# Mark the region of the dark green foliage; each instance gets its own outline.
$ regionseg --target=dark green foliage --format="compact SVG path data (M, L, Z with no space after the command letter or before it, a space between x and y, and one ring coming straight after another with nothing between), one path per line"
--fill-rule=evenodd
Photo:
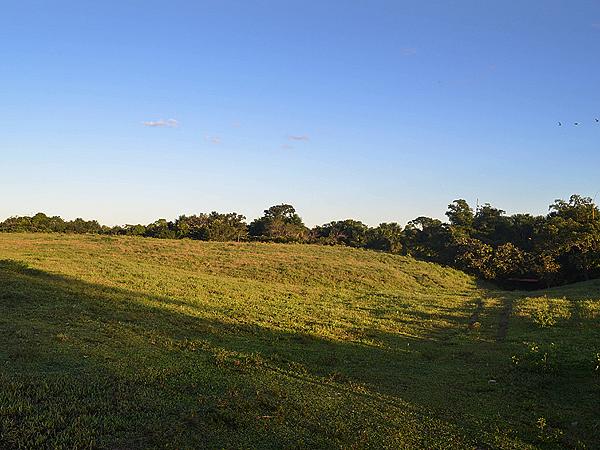
M439 220L426 217L420 217L409 222L404 230L405 240L405 254L438 262L443 262L447 260L447 248L448 244L451 240L451 235L450 228Z
M508 241L512 243L516 246L526 251L532 251L536 245L540 245L538 241L544 228L546 220L544 216L534 216L527 214L516 214L509 217L510 223Z
M362 222L351 219L347 219L342 221L334 221L324 225L315 227L311 231L311 239L315 242L330 245L344 245L358 248L365 247L367 243L367 237L369 228Z
M308 236L308 230L295 210L293 206L286 204L282 204L271 207L264 211L263 217L256 219L249 225L248 230L250 236L259 240L279 242L301 242L306 240Z
M67 222L64 231L69 233L80 234L91 233L96 234L102 232L102 226L95 220L87 221L78 217L77 219Z
M31 218L31 225L34 230L50 230L53 232L62 232L66 230L68 224L64 222L59 216L49 217L42 213L39 213Z
M210 214L203 214L191 216L180 216L175 225L178 237L184 238L186 237L194 239L210 241L235 241L246 240L248 233L247 226L245 222L245 217L236 213L223 214L212 211Z
M399 224L392 222L394 223L382 223L377 227L369 230L367 234L367 243L366 247L371 249L384 251L397 254L401 253L403 249L403 243L404 237L402 228Z
M65 221L58 216L50 217L42 213L38 213L32 217L25 216L17 217L11 217L0 223L0 231L5 232L65 232L78 234L91 233L96 234L102 232L102 226L95 220L88 221L78 218L72 221Z
M149 237L165 239L171 239L177 237L177 235L174 223L164 219L160 219L155 222L147 226L144 236Z
M507 242L507 239L510 235L510 222L508 217L504 215L505 211L493 207L486 203L477 210L473 221L474 237L490 245L500 245Z
M576 281L582 276L586 280L596 276L600 270L600 212L590 198L573 195L568 202L561 200L556 200L554 204L550 206L550 212L548 216L549 227L562 266L566 268L568 281Z
M528 274L529 260L529 255L521 249L510 242L499 246L494 251L491 262L491 266L494 271L494 276L503 279L515 278L522 277Z
M145 235L146 231L146 227L144 225L138 224L136 225L126 225L124 229L124 234L128 235L137 236L141 236Z
M452 204L448 205L448 211L445 213L448 218L451 225L455 227L461 227L465 229L471 229L473 225L474 218L474 214L472 209L464 199L457 199L459 200L454 200Z
M454 261L458 268L485 278L490 279L494 278L495 272L492 264L494 251L492 247L475 238L463 237L453 243L455 255Z

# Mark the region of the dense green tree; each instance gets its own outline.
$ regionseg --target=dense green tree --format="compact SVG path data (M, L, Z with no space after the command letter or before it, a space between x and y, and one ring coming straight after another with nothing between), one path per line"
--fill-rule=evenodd
M146 226L139 224L133 225L129 225L129 224L124 226L124 232L126 235L135 236L144 236L146 233Z
M31 225L31 217L11 217L3 221L0 228L3 232L24 232L33 231Z
M473 226L474 230L473 237L489 245L496 246L507 242L507 238L509 234L510 223L503 210L492 207L488 202L477 210L473 220Z
M366 247L372 249L398 254L403 251L403 246L404 236L402 227L397 223L381 223L375 228L370 229L367 234L367 242Z
M509 242L510 243L503 244L494 249L490 264L490 272L496 279L503 280L522 277L530 273L528 255L522 250Z
M264 215L260 218L255 220L249 225L248 230L250 236L256 239L279 242L301 242L306 240L308 236L308 230L297 213L292 205L282 204L271 207L264 211Z
M567 281L586 280L600 275L600 215L597 207L590 198L572 194L569 201L557 200L549 207L549 211L542 248L543 251L557 255L556 259L561 267L562 278Z
M513 244L517 247L527 252L533 251L540 243L540 238L543 234L544 229L546 225L546 218L542 216L533 216L529 214L516 214L509 217L509 227L508 234L504 240Z
M317 242L330 245L342 245L359 248L364 247L367 243L367 236L369 228L362 222L350 219L339 221L334 221L324 225L315 227L311 231L311 239Z
M180 216L175 225L178 237L188 237L194 239L216 241L236 241L245 240L248 234L247 227L244 216L236 213L221 214L213 211L209 214L202 214L191 216Z
M568 201L557 199L549 208L548 218L561 218L565 220L571 220L577 223L594 223L600 220L600 211L591 198L578 195L572 195Z
M32 217L25 216L17 217L11 217L0 224L0 231L15 232L64 232L66 228L66 223L59 216L50 217L43 213L38 213Z
M474 213L472 209L464 199L459 199L453 201L448 207L447 213L445 213L448 218L451 225L468 231L472 229L474 218Z
M95 220L87 221L81 218L77 218L74 220L66 222L65 232L79 234L86 234L88 233L93 234L97 234L101 232L102 228L100 224Z
M454 262L457 267L470 273L477 275L486 279L493 279L495 275L492 262L494 251L493 247L474 238L460 237L454 244L454 249L455 257Z
M404 252L410 255L427 259L439 262L445 262L448 257L448 245L450 241L451 232L448 226L439 220L426 217L418 217L408 223L404 230Z
M30 221L31 225L31 231L36 232L64 232L66 228L66 224L63 219L57 216L50 217L43 213L38 213L32 217Z
M146 226L145 236L150 237L162 239L169 239L176 238L177 236L173 222L170 222L165 219L160 219Z
M561 274L561 267L557 259L557 251L550 251L548 252L543 252L535 253L529 260L530 265L528 269L534 277L544 283L546 287L549 287L558 284L563 280Z

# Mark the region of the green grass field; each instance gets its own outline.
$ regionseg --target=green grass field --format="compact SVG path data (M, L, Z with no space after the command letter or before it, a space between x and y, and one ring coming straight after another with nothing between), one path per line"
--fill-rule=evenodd
M0 448L199 448L600 448L600 280L533 293L503 292L479 284L459 271L399 256L338 247L252 243L221 243L120 237L0 234Z

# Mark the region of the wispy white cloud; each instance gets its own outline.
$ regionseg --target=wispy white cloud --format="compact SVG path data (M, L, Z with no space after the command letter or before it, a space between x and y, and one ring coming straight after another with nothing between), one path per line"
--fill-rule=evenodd
M400 50L400 54L404 56L413 56L417 54L417 49L413 47L402 47Z
M177 120L173 119L159 119L161 120L151 121L146 121L142 122L143 125L149 127L161 127L174 128L179 126L179 122Z
M205 136L205 141L209 142L209 143L217 145L221 143L221 138L218 136L207 136L209 135Z
M306 135L288 135L288 139L292 141L309 141L309 137Z

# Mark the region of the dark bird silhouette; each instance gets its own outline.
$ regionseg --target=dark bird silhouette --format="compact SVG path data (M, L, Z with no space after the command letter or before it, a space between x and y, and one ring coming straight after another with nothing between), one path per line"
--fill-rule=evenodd
M596 123L600 122L600 119L596 118L595 121Z
M562 126L562 123L560 122L558 122L558 126Z
M579 122L575 122L574 125L577 126L579 125Z

